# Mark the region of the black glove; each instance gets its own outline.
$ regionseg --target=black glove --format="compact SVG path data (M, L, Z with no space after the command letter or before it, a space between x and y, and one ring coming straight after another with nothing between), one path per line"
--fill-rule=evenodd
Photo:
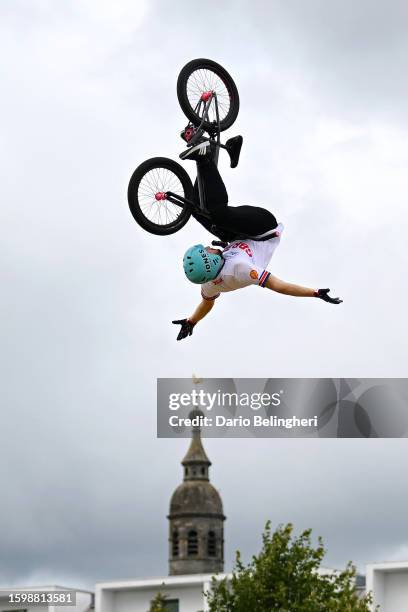
M316 292L316 296L326 302L333 304L339 304L343 302L344 301L339 298L333 298L328 295L330 290L331 289L325 288L327 289L318 289Z
M181 328L177 337L178 341L192 335L195 324L196 323L192 323L187 319L183 319L181 320L175 320L171 322L174 324L180 324Z

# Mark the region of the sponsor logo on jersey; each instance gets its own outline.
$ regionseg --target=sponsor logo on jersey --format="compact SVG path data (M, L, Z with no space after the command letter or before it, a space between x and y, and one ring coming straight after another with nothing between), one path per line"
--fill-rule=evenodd
M256 270L252 269L250 272L250 277L255 280L258 279L258 274Z
M244 251L249 257L253 257L253 253L248 244L244 242L234 242L224 249L224 251L226 251L230 249L240 249Z

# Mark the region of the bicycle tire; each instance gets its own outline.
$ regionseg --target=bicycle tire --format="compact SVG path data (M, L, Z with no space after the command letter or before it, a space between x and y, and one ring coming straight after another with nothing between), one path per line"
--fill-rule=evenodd
M206 91L219 88L218 95L218 100L220 107L224 112L226 116L220 117L220 131L224 131L233 125L238 115L239 109L239 97L238 90L234 81L230 75L220 64L208 59L200 58L188 62L182 69L178 77L177 84L177 95L180 106L183 112L189 120L196 126L201 124L202 118L195 111L193 104L199 100L201 94ZM213 121L208 121L204 122L202 127L207 131L212 131L216 126L215 118ZM200 70L205 72L201 75L201 79L194 80L196 75ZM205 70L208 71L217 77L206 76ZM229 106L226 112L227 101L229 101ZM224 109L220 106L224 104Z
M180 207L166 200L156 201L155 193L171 191L187 199L192 199L193 187L190 177L182 166L169 158L161 157L155 157L147 160L138 166L131 176L128 187L128 204L133 217L142 228L150 233L157 235L170 235L180 230L187 222L191 215L191 209L186 205ZM147 207L152 214L153 219L147 216ZM166 187L164 178L169 179ZM159 170L165 170L162 177ZM163 217L166 222L161 224ZM156 223L154 218L161 221Z

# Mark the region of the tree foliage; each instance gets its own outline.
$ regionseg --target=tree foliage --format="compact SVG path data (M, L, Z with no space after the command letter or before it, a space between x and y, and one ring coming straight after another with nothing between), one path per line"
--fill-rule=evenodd
M166 597L164 596L159 592L156 596L152 601L148 612L167 612L167 609L165 605L166 603Z
M237 552L232 578L219 581L213 577L210 591L206 594L211 612L270 612L274 610L281 612L370 612L371 595L359 597L355 589L356 569L350 562L343 571L326 574L319 572L325 552L321 538L314 548L311 539L311 530L307 530L294 538L292 524L278 527L272 534L270 523L267 523L262 539L263 545L260 553L247 565L242 562L241 555Z

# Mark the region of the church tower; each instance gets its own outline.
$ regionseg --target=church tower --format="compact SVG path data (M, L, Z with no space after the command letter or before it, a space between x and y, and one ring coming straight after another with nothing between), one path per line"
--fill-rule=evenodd
M211 464L202 445L200 427L193 427L190 446L182 462L184 473L184 481L174 492L170 502L169 525L169 574L173 575L217 573L223 572L224 562L224 552L223 523L225 519L221 498L218 492L209 481L209 468ZM191 418L202 416L201 411L195 410L190 414Z

